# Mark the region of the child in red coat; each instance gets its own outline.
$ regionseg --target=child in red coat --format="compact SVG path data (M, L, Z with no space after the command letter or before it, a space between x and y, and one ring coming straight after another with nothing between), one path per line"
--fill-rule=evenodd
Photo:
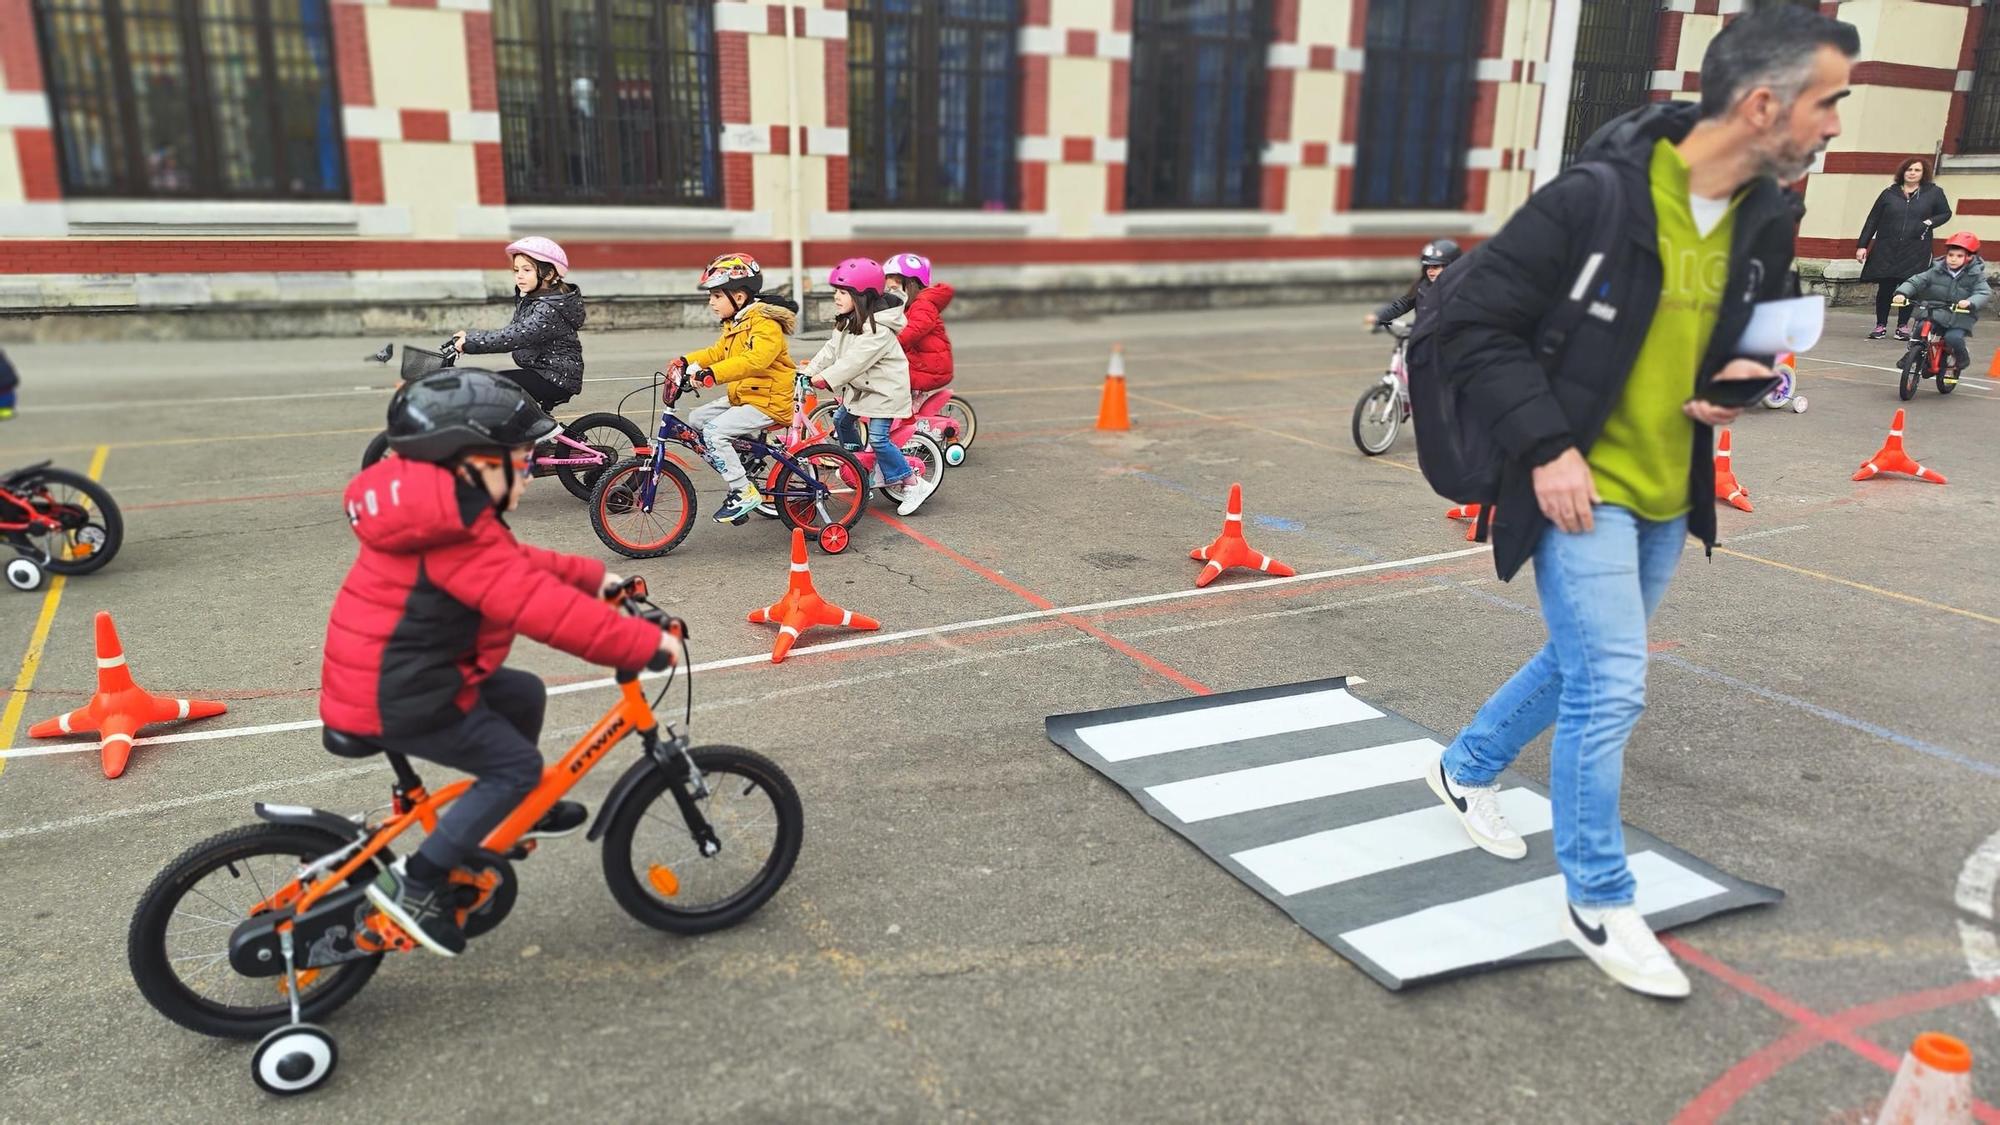
M955 292L949 284L932 282L932 264L926 257L906 251L893 256L885 264L887 289L901 296L906 306L907 323L897 336L908 358L912 393L920 397L943 388L951 382L954 372L951 343L941 315Z

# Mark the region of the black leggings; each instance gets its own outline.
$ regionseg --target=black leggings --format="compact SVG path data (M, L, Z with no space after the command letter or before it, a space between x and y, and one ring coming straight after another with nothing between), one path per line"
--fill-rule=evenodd
M1876 297L1876 316L1878 325L1887 325L1891 299L1902 282L1897 280L1883 280L1878 282L1878 289ZM1907 304L1896 311L1898 328L1907 326L1911 316L1911 308Z
M543 725L547 691L539 678L525 671L504 667L495 670L480 686L478 698L471 709L453 725L423 736L384 736L375 740L386 749L474 775L474 784L439 816L436 830L426 837L416 853L445 871L455 867L497 827L541 781L544 762L536 745Z
M494 371L497 376L517 383L533 397L543 410L550 412L573 397L573 393L552 382L536 371L516 368Z

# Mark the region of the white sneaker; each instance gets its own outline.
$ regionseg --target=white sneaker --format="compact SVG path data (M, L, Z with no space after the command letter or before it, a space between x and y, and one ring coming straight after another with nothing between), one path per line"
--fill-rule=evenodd
M1526 857L1528 847L1517 831L1512 828L1497 804L1497 788L1492 786L1476 787L1459 785L1448 778L1441 758L1437 767L1427 775L1428 787L1455 813L1474 843L1484 851L1504 859L1517 860Z
M898 508L898 514L904 516L913 515L938 487L934 482L925 480L922 476L913 474L902 483L900 502Z
M1633 991L1657 997L1677 999L1689 996L1692 985L1667 950L1661 945L1635 905L1593 910L1566 903L1561 928L1565 937L1616 982Z

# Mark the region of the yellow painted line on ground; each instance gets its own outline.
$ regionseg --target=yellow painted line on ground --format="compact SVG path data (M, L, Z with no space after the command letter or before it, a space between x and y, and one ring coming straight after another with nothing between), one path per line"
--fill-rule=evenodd
M1298 435L1264 427L1169 402L1133 392L1130 397L1135 400L1197 416L1220 423L1322 449L1349 454L1367 463L1394 467L1421 475L1421 470L1417 466L1385 457L1368 457L1349 445L1330 444Z
M1737 551L1723 547L1716 547L1716 553L1758 563L1801 575L1841 585L1885 598L1964 617L1987 624L2000 625L2000 618L1848 579L1823 572Z
M35 679L43 653L66 583L66 575L53 575L45 596L18 673L4 711L0 711L0 746L12 745L24 711L28 693ZM93 482L99 479L110 450L109 445L98 445L86 472ZM0 758L0 771L4 771L5 760Z
M132 449L249 441L275 441L300 438L379 433L381 426L275 433L253 433L234 435L215 435L179 438L116 442L104 446L80 445L39 447L21 451L30 454L42 454L78 451L88 449Z

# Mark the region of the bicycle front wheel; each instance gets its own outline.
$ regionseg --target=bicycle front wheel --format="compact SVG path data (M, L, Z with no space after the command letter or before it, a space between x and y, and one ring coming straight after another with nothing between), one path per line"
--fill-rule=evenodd
M630 558L652 558L667 554L683 541L693 526L696 513L695 489L686 474L672 462L663 462L658 477L653 477L651 458L631 458L601 472L588 504L593 531L607 547ZM645 489L650 477L654 497L650 509L645 504Z
M1395 388L1386 383L1378 383L1359 399L1354 408L1351 427L1353 440L1360 451L1369 456L1381 455L1393 446L1399 434L1402 420L1402 408Z
M292 1021L283 976L254 978L236 974L229 961L229 940L237 924L258 913L282 908L299 894L298 871L306 864L348 843L332 833L294 825L259 824L226 831L184 852L164 870L142 896L128 933L128 961L140 993L164 1016L187 1029L213 1036L251 1040ZM301 1016L306 1021L319 1020L352 999L380 965L380 954L299 973ZM379 873L366 863L349 879L349 886L365 885Z
M712 746L689 750L701 784L691 775L677 778L647 759L638 768L647 771L617 810L607 830L603 847L604 874L615 899L631 916L656 929L683 935L700 935L737 925L778 892L796 862L803 839L803 810L795 789L780 767L759 754L738 747Z
M591 448L601 460L595 465L565 465L558 467L556 473L566 490L580 500L590 501L598 480L609 466L631 457L635 448L646 444L646 434L636 423L619 414L600 412L585 415L564 427L563 432L573 440ZM553 453L558 460L580 457L578 451L556 442Z
M1906 401L1913 398L1923 375L1922 369L1923 353L1914 347L1905 357L1899 368L1900 373L1898 387L1899 398Z
M47 569L54 574L81 575L97 571L109 563L123 544L122 514L107 489L87 476L59 468L45 467L15 478L9 487L39 515L53 519L58 526L49 530L31 530L22 534L47 555Z

